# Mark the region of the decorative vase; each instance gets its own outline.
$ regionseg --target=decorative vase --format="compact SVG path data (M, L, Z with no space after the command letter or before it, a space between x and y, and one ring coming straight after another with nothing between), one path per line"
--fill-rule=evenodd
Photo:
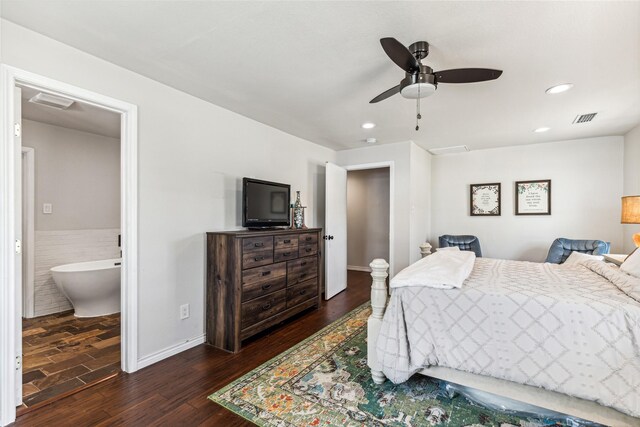
M306 228L304 224L304 211L305 207L302 205L300 197L300 191L296 191L296 200L293 206L293 228L297 229L301 229Z

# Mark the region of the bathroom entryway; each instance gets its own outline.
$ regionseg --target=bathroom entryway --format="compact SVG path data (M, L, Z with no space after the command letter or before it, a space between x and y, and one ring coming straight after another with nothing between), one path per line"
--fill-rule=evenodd
M121 253L121 226L120 115L111 111L29 87L21 87L23 173L22 200L23 279L22 296L22 403L17 414L42 406L118 374L121 363L121 289L120 285Z
M115 375L120 371L120 314L87 318L76 318L72 310L36 318L23 320L23 406L31 409L54 398L82 388Z

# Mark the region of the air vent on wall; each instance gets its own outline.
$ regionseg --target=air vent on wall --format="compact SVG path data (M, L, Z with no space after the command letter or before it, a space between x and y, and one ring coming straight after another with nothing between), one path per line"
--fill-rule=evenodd
M61 110L69 108L74 102L73 100L58 96L46 93L41 92L29 99L29 102L50 107L55 108Z
M597 113L588 113L590 114L585 114L579 115L574 119L573 124L589 122L593 120Z
M455 146L439 148L429 149L428 152L434 155L451 154L457 153L468 152L469 148L465 145L461 145L459 146Z

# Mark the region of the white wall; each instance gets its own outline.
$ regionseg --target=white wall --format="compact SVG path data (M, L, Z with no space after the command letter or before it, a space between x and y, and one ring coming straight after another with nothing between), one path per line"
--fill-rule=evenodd
M623 195L640 195L640 125L638 125L624 136L624 186ZM630 253L636 248L631 237L634 233L640 233L640 225L634 225L628 224L623 226L623 240L624 244L623 253Z
M120 141L117 139L33 121L23 119L23 145L34 148L35 152L35 230L68 230L120 228ZM53 207L52 214L43 214L42 203L51 203Z
M471 234L479 237L484 256L496 258L543 261L553 240L558 237L578 239L599 239L611 242L613 254L622 250L622 227L620 223L620 199L623 186L623 165L624 145L623 138L614 136L579 140L474 151L462 154L434 156L432 164L432 225L431 242L437 247L437 236L444 234ZM548 216L514 216L515 180L552 179L552 214ZM502 215L497 217L470 217L469 212L469 184L501 181L502 185Z
M431 189L432 185L431 178L431 169L432 155L428 152L415 144L411 144L410 155L410 220L409 243L410 263L414 263L421 258L420 245L429 239L431 232Z
M139 358L143 358L190 339L201 336L204 330L205 231L239 228L241 177L248 176L292 184L292 190L301 190L304 202L308 206L307 225L322 226L324 171L325 161L335 161L335 152L231 112L28 30L7 21L2 21L2 58L4 63L137 105L139 116ZM191 304L191 318L179 320L179 306L185 303Z
M347 263L350 268L358 270L369 269L369 263L376 258L389 259L389 168L371 169L348 171L347 176Z

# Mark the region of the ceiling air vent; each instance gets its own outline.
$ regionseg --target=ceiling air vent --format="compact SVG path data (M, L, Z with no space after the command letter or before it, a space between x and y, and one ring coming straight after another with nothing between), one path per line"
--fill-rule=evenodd
M455 146L439 148L430 149L427 151L433 155L435 155L450 154L468 152L469 148L465 145L461 145L459 146Z
M29 99L29 102L54 108L61 110L69 108L74 102L73 100L58 96L42 92L41 92Z
M583 123L584 123L592 121L597 114L598 113L590 113L588 114L577 115L572 124Z

